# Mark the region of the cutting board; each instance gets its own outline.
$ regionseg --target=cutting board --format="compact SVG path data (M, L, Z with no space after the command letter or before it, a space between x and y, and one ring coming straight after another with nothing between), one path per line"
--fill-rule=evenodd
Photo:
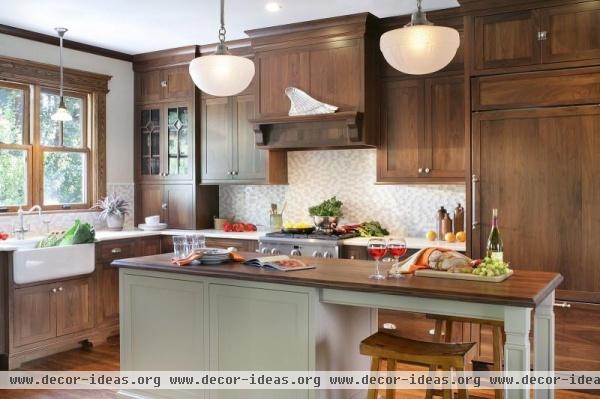
M496 283L501 282L507 279L514 274L513 270L506 274L500 276L496 276L490 277L471 274L461 273L452 273L443 271L439 271L430 269L420 269L415 272L415 276L422 277L444 278L449 279L465 280L487 282L491 282Z

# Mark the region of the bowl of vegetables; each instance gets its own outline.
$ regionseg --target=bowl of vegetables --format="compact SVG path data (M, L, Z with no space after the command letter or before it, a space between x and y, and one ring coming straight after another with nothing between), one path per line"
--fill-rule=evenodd
M333 232L337 226L338 220L342 215L341 207L344 204L334 196L332 198L328 199L317 205L309 208L309 215L313 218L313 222L317 230L329 233Z

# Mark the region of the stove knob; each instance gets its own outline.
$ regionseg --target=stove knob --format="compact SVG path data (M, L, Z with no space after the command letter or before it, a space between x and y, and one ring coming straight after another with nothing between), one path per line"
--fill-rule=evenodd
M271 254L274 255L278 255L280 254L280 250L276 248L274 248L271 250Z
M260 251L260 253L264 254L268 254L269 253L269 249L267 247L263 247Z
M290 254L293 256L301 256L301 252L297 249L293 249Z
M329 251L325 251L327 252L324 252L323 257L326 258L333 258L333 256Z
M320 258L324 256L323 255L320 251L314 251L312 255L312 256L316 258Z

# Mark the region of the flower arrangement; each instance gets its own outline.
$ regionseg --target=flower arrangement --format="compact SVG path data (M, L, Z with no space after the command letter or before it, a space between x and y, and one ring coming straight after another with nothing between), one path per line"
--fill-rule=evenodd
M95 207L101 209L99 217L104 220L113 215L124 216L129 214L129 203L119 195L113 193L104 198L100 200L96 203Z

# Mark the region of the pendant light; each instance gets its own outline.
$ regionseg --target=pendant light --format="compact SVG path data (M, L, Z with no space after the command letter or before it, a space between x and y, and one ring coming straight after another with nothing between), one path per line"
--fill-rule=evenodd
M71 121L72 117L66 108L64 101L63 92L63 38L68 29L64 28L55 28L55 30L58 34L59 38L60 54L60 101L59 106L57 110L50 118L54 121Z
M417 0L417 11L411 15L411 22L404 27L386 32L380 37L380 48L387 62L394 68L406 74L419 75L432 73L441 69L450 63L455 55L460 43L459 31L449 27L435 26L426 18L426 14L422 10L422 0Z
M225 44L224 7L224 0L220 0L220 7L221 25L219 31L219 43L214 54L196 58L190 63L189 70L190 75L196 86L204 92L219 97L231 96L239 93L249 86L255 72L254 62L246 58L232 55Z

